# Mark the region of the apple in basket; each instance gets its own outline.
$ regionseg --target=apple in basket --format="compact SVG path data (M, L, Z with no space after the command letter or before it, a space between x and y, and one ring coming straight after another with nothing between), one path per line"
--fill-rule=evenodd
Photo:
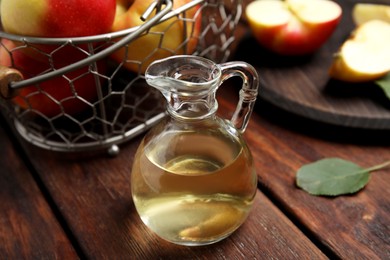
M128 69L136 73L144 73L148 65L155 60L164 58L176 54L192 54L196 47L201 28L201 13L198 5L186 10L185 14L180 14L180 20L175 16L163 22L159 23L152 27L148 33L140 36L126 46L113 53L112 58L120 63L124 62L124 66ZM111 31L119 31L142 25L144 22L140 18L149 6L155 0L135 0L125 14L121 14L115 21ZM173 0L173 10L183 6L192 0Z
M89 69L85 67L67 73L62 76L56 77L45 81L36 86L30 86L24 87L17 91L17 95L11 100L16 104L23 109L28 109L44 115L48 117L53 117L65 113L73 116L85 110L88 106L92 106L91 102L95 101L97 97L96 82L93 74L89 73ZM43 74L51 69L49 62L44 62L31 56L29 52L26 52L26 49L18 47L13 41L6 39L2 39L0 45L0 65L17 68L23 74L23 78L29 78L39 74ZM105 64L101 62L97 62L98 71L105 71ZM71 60L67 58L66 63L60 61L57 64L58 68L68 65ZM72 56L76 61L85 57L75 53Z
M122 16L121 15L126 13L128 9L134 1L135 0L116 0L116 7L115 20L120 19L118 18Z
M303 55L312 53L321 47L332 34L339 23L342 13L341 7L335 2L328 0L257 0L250 3L246 8L246 16L254 36L261 45L274 52L283 55Z
M110 30L115 15L116 5L116 0L95 0L93 1L87 0L1 0L1 19L3 28L6 32L16 34L43 37L72 37L94 35L104 33Z
M109 32L114 21L116 8L116 0L97 0L93 1L85 0L0 0L0 13L3 30L8 33L21 35L25 36L63 38L95 35ZM24 87L18 91L18 96L12 100L23 109L31 109L48 117L52 117L64 113L71 115L81 112L87 106L87 102L93 102L97 97L96 78L90 71L88 66L68 73L65 75L54 78L35 86ZM23 42L11 41L3 38L0 47L0 65L13 67L20 70L25 78L30 78L54 69L62 68L88 56L87 45L75 47L71 44L64 46L45 44L31 44L26 49ZM100 73L104 74L104 66L100 60L98 66Z

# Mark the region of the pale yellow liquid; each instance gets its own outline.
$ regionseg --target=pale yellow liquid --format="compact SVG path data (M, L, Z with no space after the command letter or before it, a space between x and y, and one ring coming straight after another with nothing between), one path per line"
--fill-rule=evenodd
M249 150L238 141L231 142L228 137L221 136L205 135L197 133L189 133L178 135L168 134L158 142L147 147L142 143L137 152L132 170L132 191L135 205L144 223L159 236L174 243L186 245L202 245L216 242L228 236L242 224L249 213L256 190L257 179L253 168Z

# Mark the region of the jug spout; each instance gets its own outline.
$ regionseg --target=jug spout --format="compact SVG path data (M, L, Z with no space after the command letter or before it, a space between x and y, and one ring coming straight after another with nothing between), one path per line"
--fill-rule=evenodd
M218 87L221 76L221 72L218 65L206 59L199 57L187 55L179 55L156 61L151 64L147 69L145 75L146 82L151 86L159 90L168 101L167 109L170 114L176 116L183 118L191 118L195 119L204 118L214 114L217 109L217 104L215 94Z

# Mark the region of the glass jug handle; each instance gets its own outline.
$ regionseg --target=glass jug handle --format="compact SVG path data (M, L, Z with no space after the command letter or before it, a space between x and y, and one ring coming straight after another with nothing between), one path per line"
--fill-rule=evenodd
M243 81L242 87L239 93L239 100L235 111L231 119L231 123L235 126L238 131L242 133L246 130L257 96L258 92L259 81L258 74L254 67L247 63L236 61L220 64L222 74L221 79L221 84L226 80L232 77L237 76L241 77Z

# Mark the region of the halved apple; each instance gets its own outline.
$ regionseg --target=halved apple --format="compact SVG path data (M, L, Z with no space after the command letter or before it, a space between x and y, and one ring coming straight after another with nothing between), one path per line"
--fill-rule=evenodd
M249 4L246 9L246 16L254 36L261 45L277 53L284 55L299 55L312 53L322 46L325 41L330 37L339 23L342 13L341 7L335 2L328 0L257 0Z
M329 73L332 78L348 82L362 82L371 81L385 76L390 70L390 23L379 20L371 20L357 27L352 33L350 38L344 42L339 51L336 55L330 68Z
M363 3L359 3L354 6L354 7L352 11L352 16L354 21L356 25L360 25L368 21L373 20L382 20L388 22L390 22L390 5L376 4Z

